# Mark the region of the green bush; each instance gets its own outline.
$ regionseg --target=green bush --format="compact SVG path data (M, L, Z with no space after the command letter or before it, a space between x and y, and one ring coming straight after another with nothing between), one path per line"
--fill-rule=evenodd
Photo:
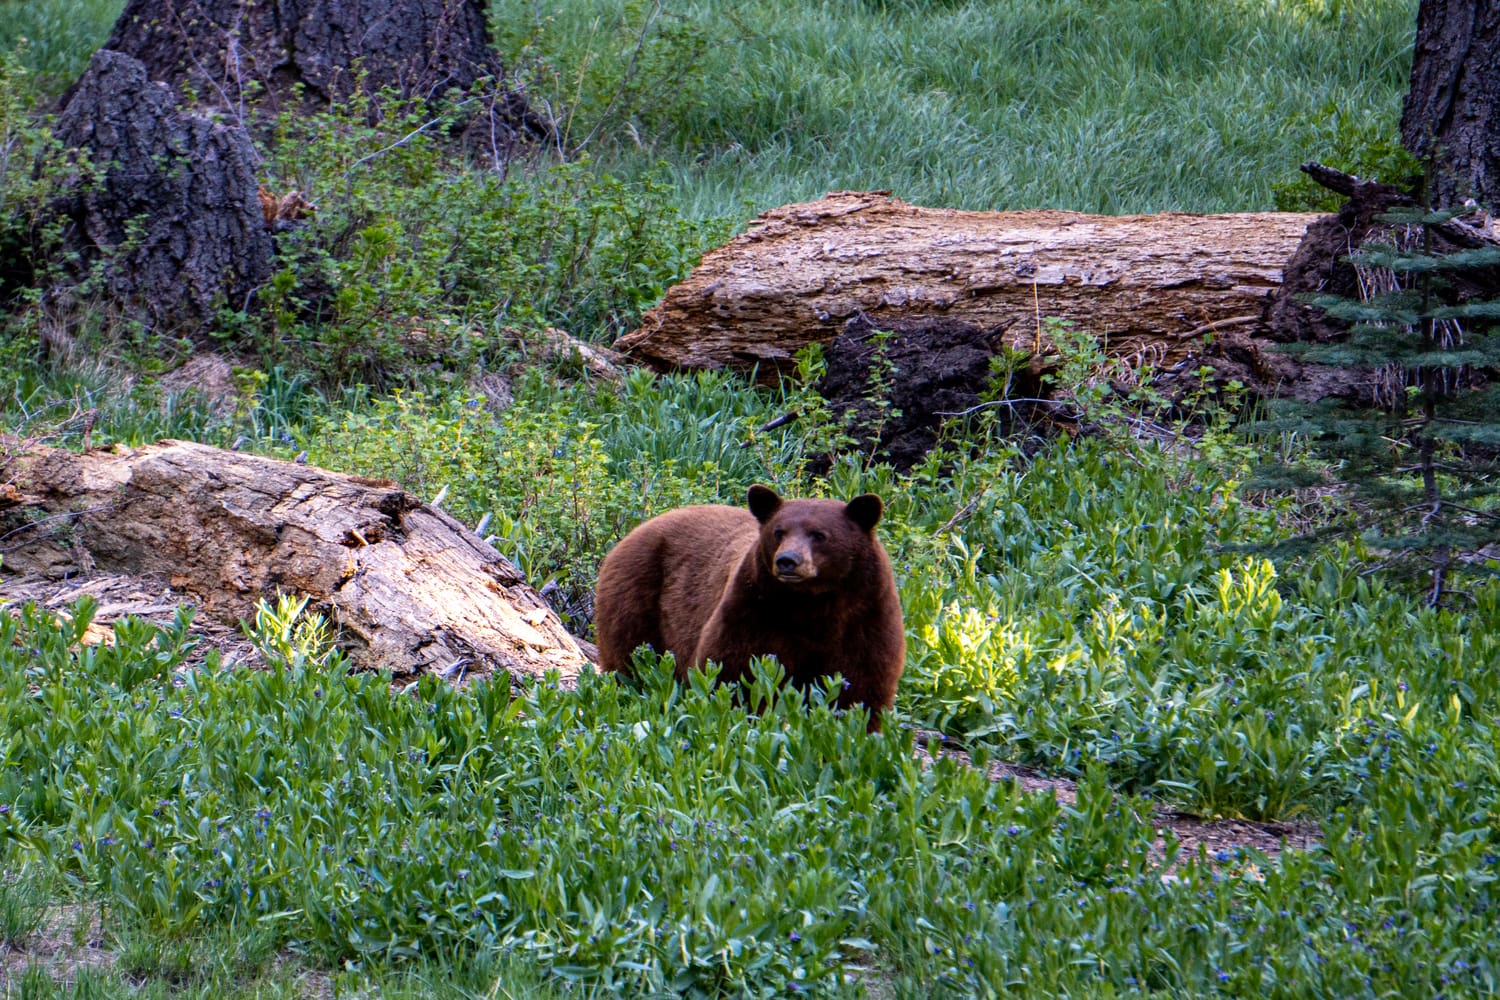
M262 332L254 343L264 357L311 367L332 385L356 380L378 385L419 378L422 364L456 367L491 358L503 347L502 328L555 325L584 338L610 339L636 324L641 313L692 266L703 249L723 236L724 225L688 221L668 202L666 189L651 175L627 183L580 162L557 165L516 163L504 175L491 169L464 168L443 132L444 119L413 111L368 124L364 111L370 98L357 98L333 112L309 116L287 112L279 120L267 166L271 190L299 189L316 203L316 212L305 226L283 233L279 247L286 266L263 293Z
M628 529L660 512L692 503L721 502L740 504L751 483L778 479L779 469L764 464L790 452L785 436L771 438L758 450L741 449L740 442L775 415L775 397L752 389L733 376L710 374L656 378L644 371L631 372L619 388L557 385L552 370L534 365L514 385L515 402L496 413L488 400L458 392L399 392L314 418L282 445L284 452L305 449L312 463L394 480L426 500L445 492L444 507L471 526L486 518L496 546L540 589L558 588L554 604L569 614L578 630L588 627L594 578L603 555Z

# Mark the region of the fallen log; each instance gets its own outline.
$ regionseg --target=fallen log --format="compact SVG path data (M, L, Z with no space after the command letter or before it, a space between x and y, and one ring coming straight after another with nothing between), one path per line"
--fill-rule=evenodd
M0 480L14 484L27 503L0 514L0 572L57 579L100 571L162 578L216 618L234 620L251 615L257 601L284 593L304 595L329 616L354 665L402 677L431 672L453 680L503 671L515 679L557 670L565 681L576 677L586 657L555 614L512 564L443 511L418 500L392 482L330 472L313 467L179 441L164 441L146 448L79 453L47 448L6 448Z
M743 235L705 256L699 266L614 346L657 367L757 369L764 378L788 369L798 349L834 338L849 320L887 321L956 320L998 332L997 344L1042 356L1052 351L1044 318L1063 319L1101 339L1108 354L1168 365L1194 356L1207 335L1263 336L1267 297L1280 286L1282 270L1317 215L1290 213L1195 215L1183 213L1112 217L1058 211L974 212L913 207L882 192L835 192L816 202L787 205L762 214Z

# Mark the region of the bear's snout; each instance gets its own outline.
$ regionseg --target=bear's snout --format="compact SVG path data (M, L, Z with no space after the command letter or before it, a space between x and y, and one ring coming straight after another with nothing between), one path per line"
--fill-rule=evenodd
M818 575L816 560L811 558L811 554L796 547L787 546L777 550L773 559L774 575L781 581L794 583L812 579Z

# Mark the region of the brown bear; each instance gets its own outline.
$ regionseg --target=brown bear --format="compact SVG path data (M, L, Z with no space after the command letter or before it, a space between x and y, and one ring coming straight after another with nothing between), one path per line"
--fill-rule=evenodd
M784 500L768 487L757 485L748 490L748 509L714 505L680 508L655 517L633 530L612 549L601 566L595 597L596 635L602 669L628 672L632 652L642 644L675 655L678 680L710 660L721 664L720 683L735 682L747 673L752 656L775 655L784 667L789 681L802 686L838 672L846 681L838 706L863 705L869 709L869 731L879 731L882 711L891 707L904 662L905 644L902 614L890 563L873 531L883 512L880 497L867 493L848 502L814 499Z

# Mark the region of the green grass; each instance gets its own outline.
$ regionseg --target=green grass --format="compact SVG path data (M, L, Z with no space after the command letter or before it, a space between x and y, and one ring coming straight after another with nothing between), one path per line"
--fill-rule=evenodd
M655 7L641 0L494 0L491 21L500 52L565 127L564 146L586 148L625 176L638 176L665 160L679 206L696 218L734 217L841 188L887 188L912 203L980 209L1050 207L1096 212L1237 211L1270 208L1303 159L1320 158L1351 168L1394 133L1409 70L1415 19L1414 0L1271 0L1109 0L1105 2L988 0L930 3L732 3L704 0ZM10 7L0 28L0 49L26 37L25 62L55 81L71 80L106 36L121 0L41 0Z
M643 660L640 690L586 674L576 694L542 682L513 698L506 683L455 690L424 680L416 697L394 697L382 678L346 674L337 658L316 651L266 672L207 668L165 684L188 650L186 632L120 625L112 648L76 645L86 607L70 625L28 610L0 622L3 834L127 917L119 951L138 973L190 981L260 967L281 947L319 965L518 959L552 978L635 995L663 993L773 995L850 992L872 966L904 995L970 995L1011 982L1034 995L1162 990L1197 995L1481 994L1496 984L1491 888L1499 858L1492 698L1409 701L1407 713L1388 713L1373 690L1352 700L1345 717L1366 767L1344 804L1323 813L1327 846L1280 857L1180 858L1175 878L1163 879L1149 852L1148 811L1108 787L1101 767L1089 766L1074 808L951 764L919 767L900 728L867 738L861 717L836 718L816 695L787 694L753 720L705 676L679 689L666 666ZM1493 629L1497 609L1487 605L1488 622L1432 621L1439 635Z
M10 51L20 46L24 64L39 76L43 88L50 92L60 92L85 69L94 51L105 43L125 0L43 0L43 2L8 3L0 20L0 50Z
M698 2L674 5L648 23L653 5L612 0L538 4L501 0L493 6L502 49L523 69L542 59L532 90L577 110L568 135L591 135L626 163L642 160L630 140L644 135L649 156L666 157L686 203L697 215L739 214L746 200L761 209L843 188L884 188L913 203L978 209L1052 207L1107 213L1253 210L1273 207L1276 185L1291 182L1302 159L1349 157L1347 122L1354 122L1364 141L1393 133L1409 70L1415 5L1407 0L1351 4L1309 0L1182 2L1140 0L1007 2L781 4Z

